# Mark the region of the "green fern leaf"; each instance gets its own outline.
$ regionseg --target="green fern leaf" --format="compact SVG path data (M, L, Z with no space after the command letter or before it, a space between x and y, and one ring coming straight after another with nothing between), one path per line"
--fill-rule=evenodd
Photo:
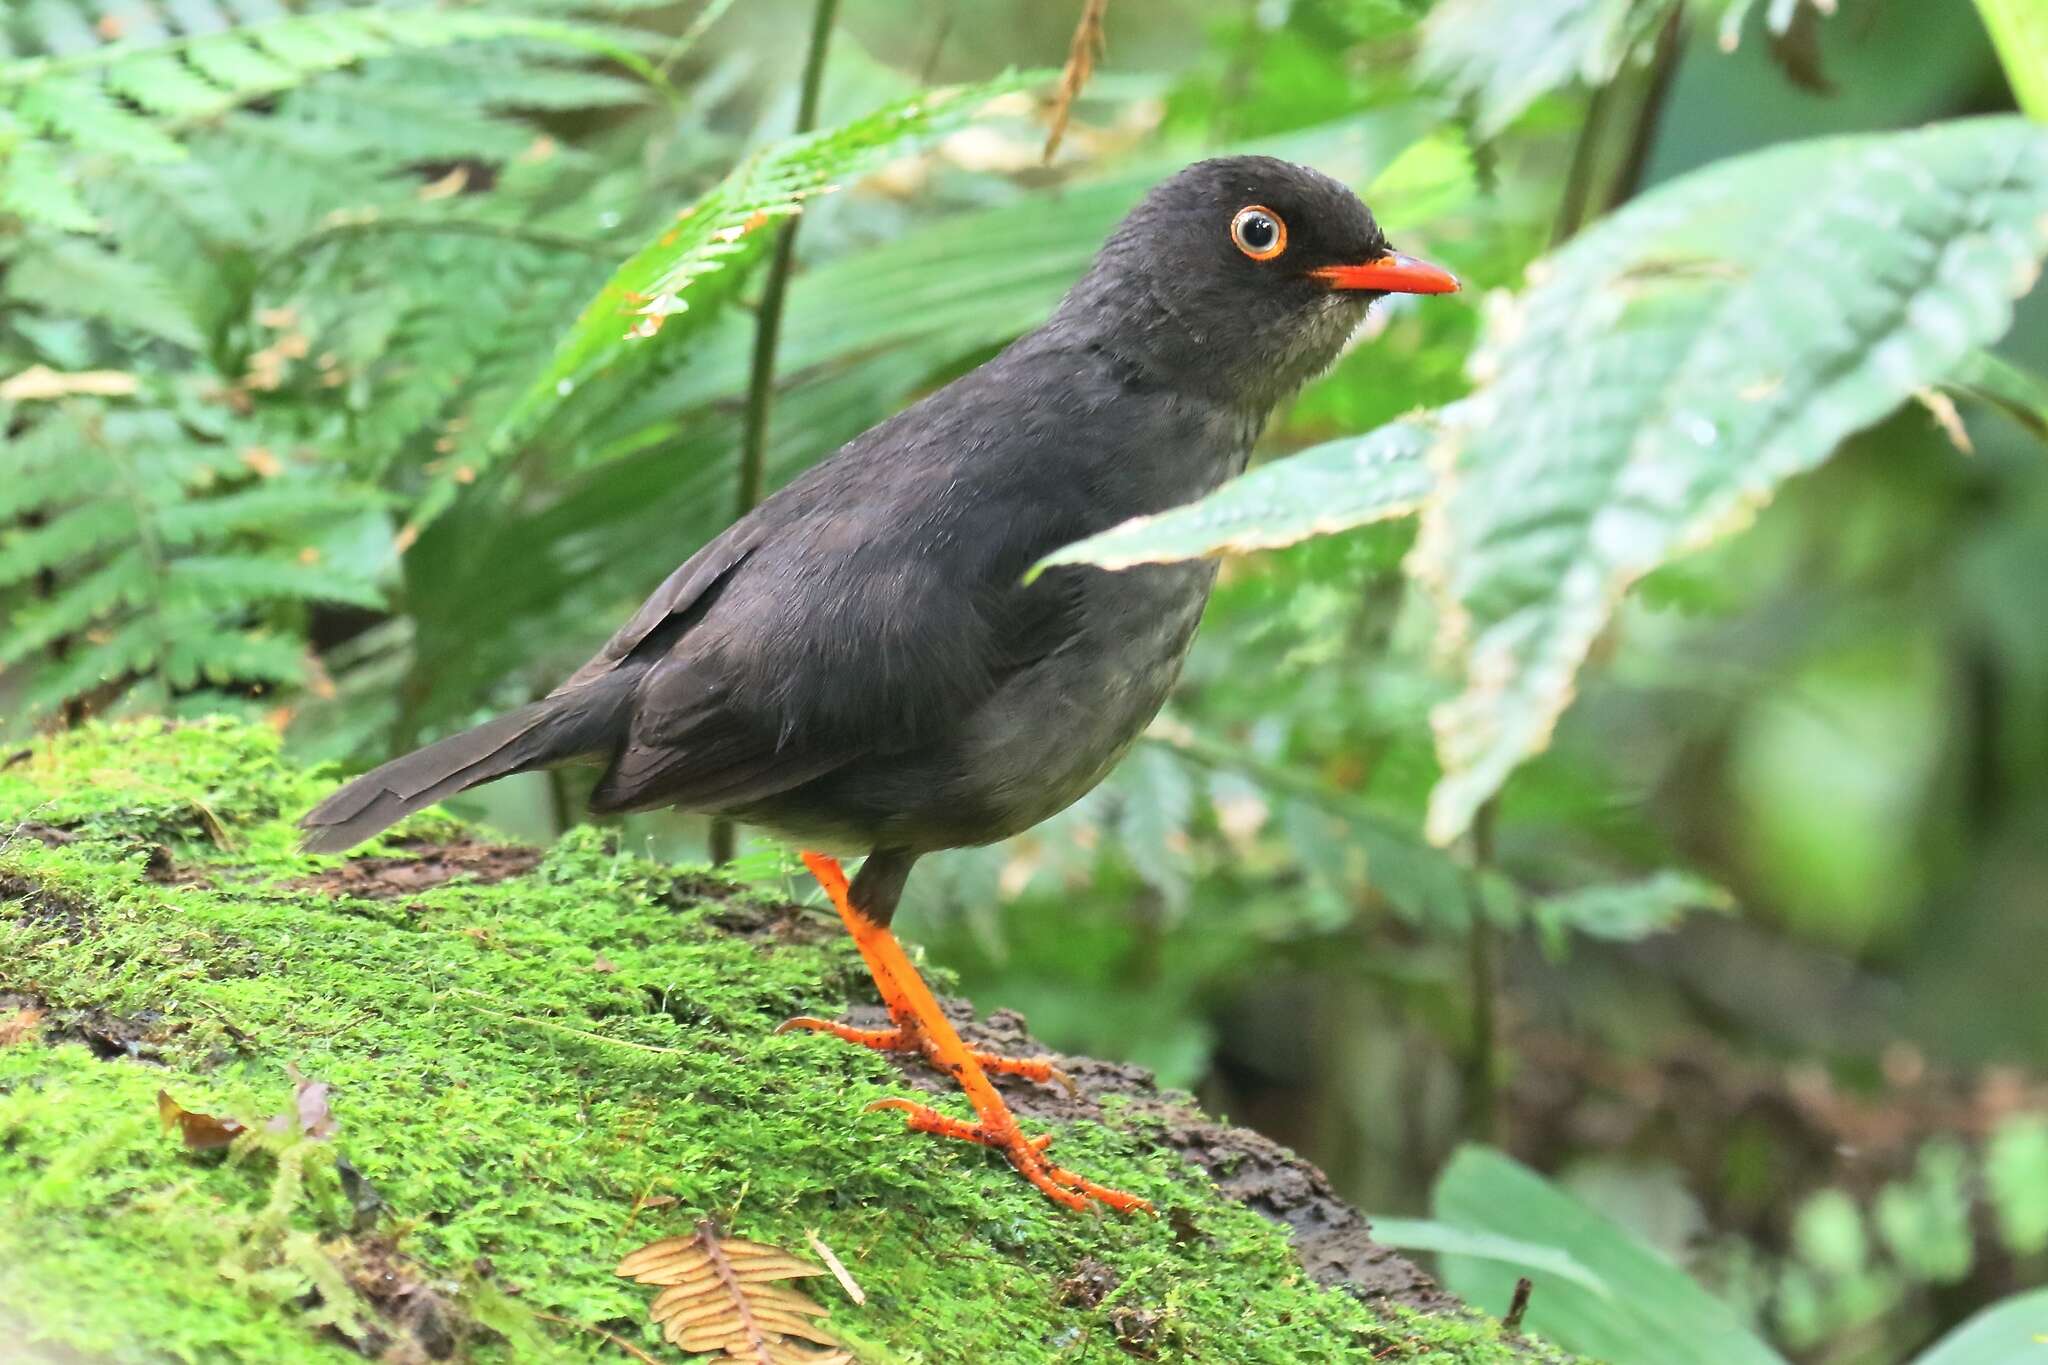
M494 434L489 451L499 454L541 428L602 373L609 393L674 357L736 293L748 268L762 258L774 234L762 229L800 212L805 201L921 138L963 123L991 98L1044 78L1039 75L1010 75L985 84L928 91L841 126L772 145L749 158L621 266L561 340L550 363Z
M316 524L332 517L336 510L336 490L320 482L281 481L243 488L216 496L185 500L158 508L155 515L156 533L167 548L182 548L241 532L259 530L286 522Z
M208 684L289 682L303 670L304 644L286 625L302 616L304 604L332 601L373 608L382 604L366 563L324 562L314 550L320 536L337 523L376 509L374 496L340 480L333 465L291 463L258 477L241 453L249 448L246 425L206 414L81 404L64 406L26 431L12 449L24 478L5 496L8 510L41 518L0 534L0 590L37 578L38 590L0 633L0 665L29 665L31 708L156 677L168 691ZM193 426L218 426L220 441L195 439Z
M191 312L147 262L129 254L105 251L93 240L64 236L31 241L16 260L7 276L8 292L15 301L39 304L55 315L100 318L194 350L204 346L204 337Z
M239 101L273 93L299 83L303 73L247 40L241 33L202 36L183 48L183 55L196 71L231 93Z
M50 77L17 92L13 106L18 117L54 138L69 142L85 152L145 161L171 161L183 158L185 150L144 118L121 107L96 84L80 79Z
M107 500L82 504L60 514L41 525L10 531L0 536L0 587L12 586L40 574L62 570L104 548L132 542L140 530L132 510L123 502Z
M67 167L51 145L31 139L27 129L5 109L0 107L0 210L29 222L72 232L89 232L98 228L98 220L80 197Z
M631 88L614 79L547 68L534 53L588 52L603 55L654 83L661 78L635 48L651 37L636 30L523 15L367 8L279 16L224 29L167 36L160 29L105 44L70 34L55 54L0 63L0 206L25 219L77 232L96 228L64 169L63 152L86 153L127 163L170 162L187 155L185 143L155 126L150 115L189 120L211 119L248 100L293 90L325 72L394 54L494 41L529 50L517 63L540 72L534 84L535 104L563 107L570 101L622 102ZM494 102L451 100L445 90L393 83L381 88L382 99L395 103L378 141L367 128L356 132L354 146L367 147L381 165L444 156L510 156L531 139L481 117L484 104L519 105L517 89L505 88ZM322 129L343 130L326 108L312 114Z
M237 95L205 79L196 69L171 53L146 53L107 69L107 87L148 111L173 118L192 119L211 118L234 106Z
M217 685L253 681L281 684L295 683L303 674L307 655L302 642L275 634L198 628L185 630L173 636L163 654L160 666L167 680L176 688L187 689L206 683Z
M153 593L150 562L139 548L131 546L71 585L53 601L21 612L14 631L0 640L0 665L15 665L52 645L61 638L82 634L103 619L123 609L145 603Z
M117 686L136 677L149 675L162 657L167 643L167 625L153 616L132 618L101 638L87 638L60 663L38 672L24 695L25 707L32 715L104 686Z
M181 599L210 609L231 610L253 603L280 600L340 602L372 609L383 605L383 595L358 577L294 558L271 555L237 554L206 554L181 557L168 566L169 581Z

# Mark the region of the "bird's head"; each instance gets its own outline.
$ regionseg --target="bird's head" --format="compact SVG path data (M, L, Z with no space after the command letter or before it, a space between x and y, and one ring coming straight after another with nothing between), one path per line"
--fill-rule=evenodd
M1262 411L1331 365L1376 298L1392 293L1448 293L1460 288L1455 276L1437 266L1394 252L1371 213L1348 188L1316 170L1270 157L1242 156L1197 162L1154 188L1120 224L1062 306L1058 321L1087 328L1112 349Z

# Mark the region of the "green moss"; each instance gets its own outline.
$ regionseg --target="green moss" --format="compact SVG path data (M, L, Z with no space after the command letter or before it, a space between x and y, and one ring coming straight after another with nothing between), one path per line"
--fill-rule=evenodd
M294 883L339 862L296 853L289 821L329 784L283 766L267 732L226 723L88 728L0 772L0 989L46 1001L45 1038L0 1048L0 1295L44 1337L84 1351L193 1360L357 1358L326 1324L377 1320L407 1347L371 1277L347 1269L392 1242L409 1274L473 1328L460 1348L471 1359L623 1359L588 1323L675 1357L644 1324L648 1292L612 1275L621 1254L713 1211L736 1233L801 1249L816 1228L868 1291L864 1308L815 1281L834 1329L868 1362L1129 1360L1116 1344L1118 1308L1159 1312L1163 1359L1215 1361L1506 1360L1497 1328L1471 1319L1386 1316L1306 1281L1278 1228L1219 1197L1206 1178L1125 1126L1068 1124L1059 1149L1071 1166L1158 1201L1161 1219L1086 1218L1052 1206L987 1153L904 1133L897 1116L860 1107L902 1088L885 1059L811 1035L774 1036L777 1020L867 992L850 948L754 941L711 922L726 907L682 894L672 871L610 851L597 831L572 832L530 874L487 885L458 880L398 899L350 900ZM332 1143L270 1135L233 1154L188 1152L158 1127L159 1087L188 1109L257 1121L292 1106L286 1064L334 1086ZM103 1061L83 1042L47 1041L111 1016L142 1022L143 1058ZM1061 1306L1057 1285L1090 1255L1123 1277L1111 1300L1093 1309ZM365 1177L386 1205L371 1233L359 1226L335 1158ZM454 833L447 820L427 816L404 827L412 836Z

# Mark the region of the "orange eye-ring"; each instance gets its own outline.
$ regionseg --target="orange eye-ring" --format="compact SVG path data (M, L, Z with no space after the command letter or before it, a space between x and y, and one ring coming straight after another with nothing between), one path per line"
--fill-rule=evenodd
M1249 258L1262 261L1277 257L1287 248L1287 227L1278 214L1262 205L1250 205L1238 210L1231 223L1231 235L1234 245Z

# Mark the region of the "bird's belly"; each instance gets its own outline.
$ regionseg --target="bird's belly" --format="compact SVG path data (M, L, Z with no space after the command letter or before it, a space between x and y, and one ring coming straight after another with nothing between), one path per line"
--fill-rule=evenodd
M1082 569L1094 578L1084 589L1081 629L1062 648L1013 675L988 699L929 744L895 754L869 754L846 767L733 814L820 851L858 853L886 847L921 853L992 842L1028 829L1073 803L1104 779L1157 712L1176 681L1214 580L1213 564L1138 567L1115 575Z
M974 842L987 842L1021 832L1059 812L1101 783L1161 708L1176 681L1214 579L1213 565L1143 568L1110 577L1138 580L1118 585L1117 601L1092 613L1096 620L1075 644L1023 673L978 715L962 746L959 784L982 808L988 827Z
M1109 576L1085 590L1082 630L1061 649L1010 677L996 693L931 746L892 756L876 755L749 816L801 839L859 849L890 847L922 852L993 842L1032 827L1077 800L1104 779L1156 713L1172 688L1201 615L1214 574L1213 565L1153 566Z

